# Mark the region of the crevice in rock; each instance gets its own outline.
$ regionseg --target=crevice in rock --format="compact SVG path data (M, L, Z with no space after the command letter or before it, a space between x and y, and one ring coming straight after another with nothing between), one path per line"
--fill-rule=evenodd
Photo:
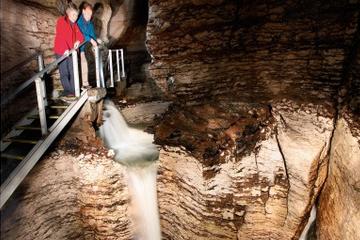
M291 185L290 184L290 180L288 172L286 160L283 152L281 144L278 137L278 128L276 125L275 130L275 137L280 154L281 154L284 166L285 174L286 174L288 189L287 187L286 198L286 215L283 222L283 226L285 226L287 218L288 218L289 208L289 199L288 197ZM270 112L272 115L271 109L270 107Z

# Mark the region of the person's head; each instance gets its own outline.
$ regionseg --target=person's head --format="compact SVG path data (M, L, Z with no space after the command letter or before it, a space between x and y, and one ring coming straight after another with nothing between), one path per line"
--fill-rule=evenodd
M81 9L82 13L83 16L86 21L90 21L92 17L93 11L92 5L87 2L83 2L81 5Z
M79 12L77 7L74 3L70 2L71 3L68 3L66 10L66 14L69 19L72 23L75 23L78 17L78 12Z

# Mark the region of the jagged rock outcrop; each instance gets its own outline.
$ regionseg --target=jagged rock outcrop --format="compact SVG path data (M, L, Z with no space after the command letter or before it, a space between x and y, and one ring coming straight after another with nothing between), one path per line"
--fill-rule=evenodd
M173 109L156 129L156 142L164 146L160 154L160 161L158 187L160 215L164 236L169 239L297 239L306 223L309 212L325 180L328 160L328 154L333 128L334 113L319 105L297 105L289 100L272 104L271 110L266 106L253 106L246 104L209 104L183 109Z
M318 228L317 232L319 240L332 239L357 239L360 235L360 230L358 227L360 223L360 210L358 206L360 205L360 177L359 173L360 165L360 129L358 125L360 119L348 113L343 113L341 118L337 122L336 128L331 146L329 173L323 190L319 200L319 204L317 224Z

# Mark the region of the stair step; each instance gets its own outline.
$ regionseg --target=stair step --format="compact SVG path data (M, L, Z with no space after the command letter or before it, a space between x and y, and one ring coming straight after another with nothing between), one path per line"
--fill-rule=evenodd
M57 119L61 116L55 115L51 115L46 117L49 119ZM39 119L39 115L31 115L27 117L30 119Z
M20 160L20 161L24 159L25 157L26 156L15 155L3 153L1 154L1 158L5 158L9 159Z
M32 126L26 125L19 125L21 126L16 126L15 129L18 130L41 130L41 127Z
M78 98L74 96L75 97L62 97L54 98L50 98L50 100L54 101L58 100L62 100L73 101L77 100Z
M9 138L2 140L5 142L13 142L18 143L31 144L36 145L38 141L38 140L27 139L15 138Z
M68 107L68 105L52 105L50 106L49 107L49 108L54 109L67 109Z

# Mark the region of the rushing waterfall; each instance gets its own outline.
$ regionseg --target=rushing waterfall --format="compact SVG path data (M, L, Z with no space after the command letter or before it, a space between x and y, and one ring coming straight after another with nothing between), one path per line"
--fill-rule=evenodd
M154 161L158 159L159 152L156 146L152 143L153 139L152 135L137 129L129 128L121 113L111 101L107 100L105 103L104 118L104 124L99 128L99 133L103 140L106 147L113 149L115 152L115 157L116 161L128 166L128 173L129 187L132 197L132 204L135 208L135 213L134 220L137 226L137 234L136 239L149 240L160 240L161 238L159 218L157 202L156 187L156 175L157 169Z

